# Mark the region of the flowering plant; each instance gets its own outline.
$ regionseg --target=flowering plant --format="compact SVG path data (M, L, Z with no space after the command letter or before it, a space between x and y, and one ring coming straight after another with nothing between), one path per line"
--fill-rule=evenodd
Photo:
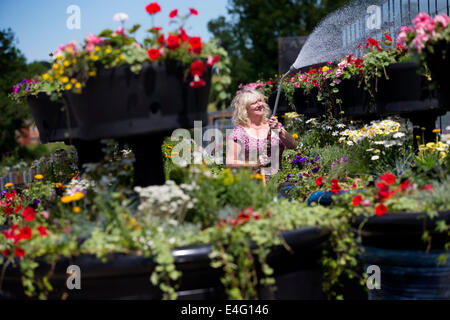
M450 21L450 17L444 14L437 15L433 18L426 13L420 12L413 20L414 27L409 27L403 26L397 38L398 45L405 49L409 49L411 52L419 54L423 73L428 75L431 70L433 80L436 84L440 84L440 79L436 79L436 74L441 70L449 70L441 63L448 63L448 57L450 37L450 30L449 25Z
M97 35L89 33L80 46L73 42L59 47L53 54L52 68L37 79L40 82L51 84L43 89L42 86L31 86L27 91L16 89L12 98L18 98L17 94L19 90L23 96L45 91L48 95L58 94L65 90L80 94L90 77L95 77L100 69L107 69L125 65L130 66L131 71L139 73L145 63L157 62L165 60L176 60L187 66L185 74L191 76L193 80L189 83L192 88L199 88L206 84L204 77L206 69L215 66L220 72L224 87L231 82L229 78L228 57L226 51L218 45L216 39L206 43L199 37L188 35L183 26L188 17L199 14L195 9L190 9L190 13L183 17L179 16L177 10L172 11L170 15L173 23L177 22L181 25L177 29L166 34L162 33L162 28L153 25L151 29L147 30L150 35L140 45L132 35L141 27L138 23L129 29L125 29L124 25L128 17L125 13L116 14L113 20L121 22L122 26L114 31L110 29L105 29ZM154 16L161 10L159 5L155 2L147 5L146 10L154 23Z

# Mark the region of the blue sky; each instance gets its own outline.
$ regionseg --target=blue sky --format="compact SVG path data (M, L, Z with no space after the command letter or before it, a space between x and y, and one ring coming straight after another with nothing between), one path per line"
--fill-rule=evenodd
M130 27L136 23L142 24L141 30L136 34L137 40L142 40L145 30L152 27L150 16L145 11L146 5L156 0L23 0L0 0L0 29L11 28L15 34L18 41L16 45L30 62L37 60L48 60L50 52L55 51L59 45L65 44L73 40L79 43L90 33L96 34L105 28L116 29L121 25L111 19L114 14L120 12L126 12L130 17L125 27ZM226 8L227 0L160 0L161 12L155 15L155 26L162 26L167 32L175 27L169 24L169 12L173 9L178 9L180 14L185 14L189 12L189 8L194 8L199 11L199 15L190 17L185 27L189 35L200 36L207 41L212 36L207 29L207 22L222 15L228 17ZM66 22L70 15L66 11L70 5L78 5L81 11L81 30L71 30L67 28Z

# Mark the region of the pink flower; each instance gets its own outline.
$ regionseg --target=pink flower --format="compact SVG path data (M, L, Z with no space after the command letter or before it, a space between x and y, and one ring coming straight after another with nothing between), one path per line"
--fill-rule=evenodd
M51 214L47 211L43 211L38 214L40 214L47 220L49 219L50 215Z
M343 70L339 68L339 69L336 70L336 76L338 77L342 75L343 74Z
M220 57L218 56L209 56L207 60L207 65L211 67L216 63L220 61Z
M429 39L428 35L424 32L423 31L421 32L417 32L416 36L413 41L413 44L417 49L419 53L422 53L422 49L426 48L425 47L425 41L426 43Z
M406 48L407 33L405 31L401 31L398 36L397 38L397 42L402 48Z
M119 35L120 35L125 38L126 36L124 28L119 28L114 32Z
M443 28L447 28L448 25L450 21L450 17L444 14L440 14L435 16L434 20L436 24L441 23L443 27Z
M338 64L338 67L341 69L345 69L349 64L348 60L346 60L348 59L344 60Z
M412 22L417 26L418 25L425 24L432 20L430 16L427 13L421 12L414 18Z
M89 52L93 51L95 47L95 45L100 44L102 41L102 39L90 33L89 33L86 39L86 43L87 43L86 47L86 51Z

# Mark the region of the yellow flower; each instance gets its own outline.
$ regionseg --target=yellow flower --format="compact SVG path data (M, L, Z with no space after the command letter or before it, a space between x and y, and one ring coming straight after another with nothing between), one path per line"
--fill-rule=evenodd
M69 67L71 63L69 62L71 61L65 60L63 63L64 67Z
M256 179L261 180L263 179L262 175L260 174L256 174L255 177Z
M63 76L65 77L62 77L60 81L63 83L65 83L69 82L69 78L67 76Z
M95 51L98 51L96 52L100 51L100 47L99 46L95 46Z
M55 63L55 64L52 65L52 69L56 71L57 70L58 70L60 66L59 65Z
M84 194L80 192L76 192L72 197L73 200L76 201L80 200L80 199L84 198Z
M73 84L74 84L78 81L74 78L73 78L69 81Z
M105 51L106 54L111 54L112 52L113 51L109 48L108 47Z
M255 178L255 174L250 174L250 178L253 179Z
M120 60L119 58L115 58L115 62L117 63L121 61Z
M322 68L323 73L324 72L325 72L329 70L329 67L325 66Z
M82 87L81 83L77 83L79 82L75 83L75 86L73 86L77 89L80 89Z
M174 147L170 146L167 146L168 149L172 149Z
M58 73L59 75L63 75L64 73L64 69L62 68L60 69L59 69Z
M7 183L4 185L6 189L7 188L14 186L13 185L13 183L9 183L11 182Z
M61 202L66 203L66 204L71 202L73 200L72 196L68 195L65 196L64 195L61 199Z
M78 214L79 213L81 212L81 208L77 206L73 208L73 212Z
M435 129L431 132L436 133L440 133L440 129Z
M50 75L47 73L46 73L42 75L42 77L45 81L46 80L50 79Z
M416 136L416 139L420 139L420 136Z
M298 134L295 133L291 136L295 139L298 139L299 138Z
M91 71L87 74L91 77L95 77L97 75L96 71Z
M35 179L40 180L44 178L45 177L41 174L36 174L34 177Z
M135 230L140 230L141 228L141 226L139 225L137 225L135 226L134 227Z
M65 90L71 90L72 88L72 84L68 83L67 85L66 83Z
M440 155L441 158L444 158L448 155L444 152L441 152Z
M62 188L63 187L61 183L55 183L55 187L58 188Z
M74 59L76 58L72 59L72 64L76 64L76 59Z

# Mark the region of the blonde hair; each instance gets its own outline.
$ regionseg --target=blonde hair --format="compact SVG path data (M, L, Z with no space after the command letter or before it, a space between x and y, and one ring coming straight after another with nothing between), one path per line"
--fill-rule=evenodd
M246 126L250 124L247 111L247 107L254 102L259 99L263 102L264 106L264 113L262 121L265 124L269 118L271 113L271 109L267 103L267 99L264 94L257 90L250 89L248 90L244 90L238 93L234 98L231 103L233 110L232 121L235 126L240 125Z

